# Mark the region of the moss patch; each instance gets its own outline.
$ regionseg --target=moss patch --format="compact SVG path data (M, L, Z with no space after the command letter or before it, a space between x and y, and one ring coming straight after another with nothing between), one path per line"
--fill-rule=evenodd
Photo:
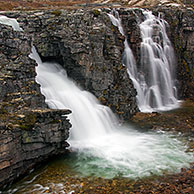
M59 10L55 10L50 13L56 16L60 16L62 12Z

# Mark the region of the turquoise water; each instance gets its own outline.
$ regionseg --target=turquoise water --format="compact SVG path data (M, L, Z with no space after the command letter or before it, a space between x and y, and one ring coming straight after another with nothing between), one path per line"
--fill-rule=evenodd
M80 149L76 148L77 145L72 146L70 151L66 156L62 156L55 159L42 166L14 185L2 194L8 194L16 193L14 194L33 193L73 193L73 190L77 192L82 188L83 184L88 183L93 186L104 180L108 181L117 178L121 179L136 180L140 178L151 177L154 175L161 175L164 173L174 173L179 172L182 167L189 167L189 162L194 161L192 153L187 153L185 152L187 148L184 144L173 136L162 132L163 133L145 133L138 132L142 135L154 138L156 140L153 148L153 142L146 142L152 153L150 157L147 156L148 153L138 153L140 148L133 148L137 149L137 153L133 152L134 160L125 155L129 152L125 152L124 156L115 156L115 161L113 156L108 158L102 154L102 150L97 149L89 144L91 146L84 146ZM134 158L141 155L138 161ZM154 157L154 161L148 161L153 157ZM136 131L135 130L131 136L135 135ZM117 148L119 144L115 142ZM114 144L113 146L113 152L114 150ZM121 159L118 161L118 157ZM106 152L107 148L105 148ZM136 157L134 153L136 153Z
M161 175L164 173L174 173L179 172L181 168L188 167L190 162L194 161L193 155L186 152L187 148L182 142L168 133L160 132L161 133L143 132L139 131L130 126L120 126L118 120L109 107L104 106L99 103L95 96L88 92L83 90L76 85L75 82L69 79L64 69L55 63L43 63L37 53L34 47L33 48L31 57L36 60L38 65L37 70L37 81L41 86L41 93L45 96L45 100L50 108L59 109L69 108L73 112L68 116L72 125L71 132L69 140L71 153L65 158L61 158L52 162L43 168L33 173L28 177L13 187L8 193L69 193L80 190L85 182L91 181L90 185L93 185L96 179L111 180L118 177L122 179L134 180L155 175Z

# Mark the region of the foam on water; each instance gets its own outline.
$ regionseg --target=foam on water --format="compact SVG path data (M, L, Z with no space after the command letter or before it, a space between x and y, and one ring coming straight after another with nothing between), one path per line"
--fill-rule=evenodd
M87 176L90 175L100 176L110 178L119 175L132 178L148 176L151 174L160 174L164 171L177 172L183 167L189 166L189 162L193 161L193 156L189 153L185 152L186 148L181 142L164 134L145 133L139 132L129 127L120 127L116 118L112 112L108 107L100 105L97 99L91 94L77 87L75 83L67 77L66 73L58 64L50 63L42 63L42 62L34 47L30 56L38 63L36 80L41 86L41 91L46 98L46 103L52 108L62 109L67 108L73 111L69 117L73 126L71 130L70 142L72 151L76 153L76 157L74 161L72 161L73 168L83 175Z

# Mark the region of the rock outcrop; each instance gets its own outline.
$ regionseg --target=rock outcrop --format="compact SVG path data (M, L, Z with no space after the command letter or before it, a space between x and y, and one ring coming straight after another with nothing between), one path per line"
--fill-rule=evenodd
M18 115L18 119L21 118L25 121L20 125L8 126L0 126L0 175L1 173L0 182L0 187L4 187L11 183L15 180L20 176L26 173L39 163L53 156L65 153L66 149L69 145L65 140L69 137L69 129L71 125L68 121L66 116L71 111L43 109L45 110L38 109L26 113L25 115Z
M0 127L0 171L1 175L0 182L0 187L7 185L18 177L22 175L38 163L56 154L63 153L68 146L67 139L71 125L66 116L71 111L63 110L52 110L48 109L40 92L40 87L35 81L36 74L35 70L36 62L28 58L33 44L36 47L43 61L52 60L56 61L62 65L67 71L68 75L75 80L85 89L95 94L103 104L110 106L122 119L128 119L138 111L136 103L136 92L128 75L126 70L121 61L123 49L123 42L124 38L119 33L117 28L113 26L107 14L95 10L85 11L81 10L71 11L60 11L33 12L11 12L6 13L7 16L17 18L24 30L19 32L13 30L10 26L0 24L0 55L1 61L0 66L1 70L0 75L0 116L1 120Z
M119 33L117 28L113 26L107 14L110 10L106 9L96 10L98 9L81 9L77 10L54 10L44 11L24 12L20 13L18 12L6 13L6 15L17 19L24 30L26 35L30 41L37 49L43 61L47 61L51 60L56 61L62 65L66 70L69 77L76 81L82 88L91 92L105 105L109 106L122 120L129 119L132 115L138 111L136 103L136 92L128 75L125 67L122 66L122 55L124 47L123 45L124 37ZM192 23L193 11L191 8L174 7L170 12L168 7L157 7L152 9L154 14L160 13L169 24L167 31L176 51L178 65L177 66L177 75L179 92L179 98L192 98L193 94L193 21ZM141 9L131 9L120 8L119 11L125 32L138 64L140 61L140 48L141 38L139 24L144 18ZM175 29L176 33L173 33Z
M0 96L0 175L1 173L0 182L0 188L10 183L33 167L38 163L43 161L52 156L61 153L65 153L68 144L66 141L69 136L69 130L71 125L65 115L70 114L70 111L66 110L53 110L47 109L47 106L44 101L44 97L41 95L39 86L35 81L36 72L35 71L35 62L28 57L31 51L31 39L22 32L13 31L11 27L0 25Z
M122 55L124 47L123 45L124 37L122 37L117 28L113 26L108 16L105 11L93 10L84 10L83 9L70 11L66 10L61 10L38 12L21 13L19 16L12 14L12 16L17 17L18 21L28 36L32 37L32 41L43 61L56 61L62 65L67 72L68 76L74 80L84 89L93 93L103 104L108 106L119 116L121 120L127 120L138 111L136 100L136 92L125 68L122 64Z
M187 98L194 99L194 51L193 53L194 47L194 23L192 18L194 17L194 13L193 9L189 8L185 8L175 7L173 9L166 7L156 7L151 9L154 15L158 15L160 12L160 16L164 18L168 23L166 26L168 35L173 45L175 51L176 59L177 59L175 69L177 81L178 95L178 99L185 99ZM139 25L144 19L141 9L129 9L121 8L118 10L122 21L123 27L129 43L137 62L137 67L140 62L140 48L141 38Z
M0 171L1 175L0 186L14 180L38 162L44 160L52 155L64 152L68 145L66 142L71 124L65 115L71 113L66 110L52 110L48 109L40 92L40 87L35 81L35 61L31 60L28 56L30 54L32 45L34 45L43 61L55 61L62 65L66 70L69 77L76 81L82 88L91 92L105 105L109 106L122 120L127 120L138 111L136 100L136 92L125 68L122 64L122 55L124 48L124 38L119 32L117 28L113 26L107 14L110 10L104 8L100 10L94 9L36 11L30 12L6 12L5 15L16 18L25 32L14 32L11 27L0 25L0 109ZM169 8L152 8L155 15L160 11L169 24L168 29L169 36L175 48L177 56L177 72L179 83L179 92L181 98L191 98L194 96L193 47L194 35L193 10L189 9L178 8L174 9L169 12ZM140 61L140 45L141 39L140 35L139 22L143 20L142 10L136 9L131 10L122 8L119 11L125 32L138 64Z
M189 99L194 99L194 22L193 17L194 19L194 13L193 9L173 9L170 11L166 8L167 9L164 8L157 11L163 11L165 20L169 23L168 30L169 36L174 46L175 51L177 60L177 73L178 85L177 83L179 94L179 98L182 99L191 98Z

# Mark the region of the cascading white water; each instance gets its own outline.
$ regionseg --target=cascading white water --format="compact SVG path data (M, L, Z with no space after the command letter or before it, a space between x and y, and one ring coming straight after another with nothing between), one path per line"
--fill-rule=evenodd
M30 57L36 60L38 67L36 68L37 74L36 80L41 86L41 91L46 98L46 103L52 108L56 108L61 109L68 108L72 110L72 113L69 117L73 126L71 130L71 137L69 141L71 145L72 150L77 153L77 157L76 161L72 161L73 168L83 175L90 175L101 176L110 178L119 175L133 178L147 176L152 173L159 174L165 170L170 171L177 171L182 167L188 166L189 162L193 161L193 157L189 153L185 153L186 147L179 141L164 134L141 133L129 128L119 126L116 118L108 107L100 105L96 98L91 94L78 88L73 81L69 80L65 72L58 64L50 63L42 63L42 62L34 47L30 56Z
M37 78L37 82L41 84L41 91L46 98L46 102L50 108L57 109L70 109L74 112L69 116L73 124L73 128L71 131L71 135L74 140L88 139L94 137L98 138L98 137L106 135L114 126L115 117L108 107L102 105L98 103L97 99L91 94L89 92L80 90L71 80L67 78L66 72L58 64L50 63L42 63L41 60L36 52L33 46L33 57L39 65L36 70L38 74ZM106 122L102 121L106 120Z
M144 100L140 105L144 110L152 108L158 110L165 110L169 108L176 107L178 106L178 102L176 98L176 89L174 81L174 69L176 68L175 64L175 60L174 53L171 43L167 35L165 26L166 22L162 19L153 15L151 11L142 11L146 19L140 25L142 39L141 48L141 66L139 69L139 78L140 84L144 85L143 90L144 96Z
M16 19L12 18L9 18L3 15L0 15L0 24L2 24L7 25L12 27L14 31L23 31L23 30L19 25L19 24Z
M108 14L113 24L113 25L117 26L121 34L125 36L125 41L124 43L125 49L123 57L123 64L127 67L129 76L131 79L137 91L137 100L139 109L143 112L150 112L163 110L167 110L178 107L178 102L176 98L176 90L173 73L175 66L174 52L169 39L166 32L165 25L166 22L159 17L154 16L151 11L142 11L145 17L145 21L140 24L141 36L142 36L141 51L141 64L138 68L135 60L122 27L121 20L117 11L113 10L112 14Z

